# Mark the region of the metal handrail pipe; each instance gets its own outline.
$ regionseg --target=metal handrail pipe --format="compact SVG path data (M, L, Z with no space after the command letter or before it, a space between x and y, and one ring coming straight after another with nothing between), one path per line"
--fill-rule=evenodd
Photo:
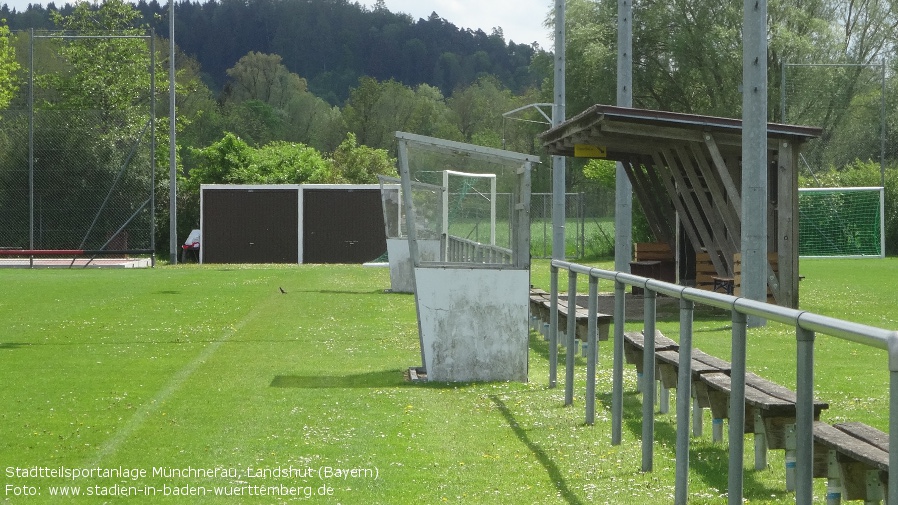
M683 291L687 288L684 286L678 285L654 279L649 279L645 284L645 288L660 294L677 298L682 298Z
M628 273L619 272L615 277L614 275L614 280L621 282L625 284L637 287L645 288L646 284L649 280L648 278L635 275Z
M796 324L802 328L882 349L889 350L889 341L895 337L895 331L891 331L858 323L838 319L813 313L806 312L801 314Z
M804 312L799 310L770 304L764 302L743 297L738 297L734 303L734 309L741 313L752 316L755 316L792 326L797 326L798 319Z

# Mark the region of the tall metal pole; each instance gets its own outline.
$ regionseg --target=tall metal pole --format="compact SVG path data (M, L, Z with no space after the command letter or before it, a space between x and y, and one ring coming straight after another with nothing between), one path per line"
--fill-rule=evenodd
M28 160L29 166L29 246L30 250L35 250L34 235L34 28L30 29L29 74L29 119L28 142L29 156ZM34 267L34 256L29 256L29 266Z
M767 152L767 0L744 0L743 57L743 105L742 164L742 217L741 244L743 277L741 284L742 296L759 301L766 301L767 283L767 203L768 199ZM764 320L756 316L750 316L747 323L752 327L764 326Z
M629 273L629 263L631 258L632 242L632 187L622 164L618 161L616 170L615 207L615 270ZM632 107L632 4L631 0L618 0L618 20L617 105L625 107Z
M170 25L169 36L170 40L169 73L170 129L169 133L170 151L170 189L169 193L170 221L170 264L177 265L177 205L176 201L177 193L176 150L176 136L175 129L176 119L175 86L175 53L174 30L174 0L169 0L169 17Z
M156 259L156 243L155 236L156 228L154 216L156 205L155 195L156 181L156 109L156 64L155 41L156 37L155 30L152 28L150 38L150 150L150 192L149 217L151 261L151 266L155 267Z
M566 98L565 69L566 62L565 49L565 0L555 0L555 55L554 78L554 102L552 118L552 127L562 124L565 118L565 102ZM553 186L553 232L552 259L565 260L565 224L566 220L565 205L565 189L566 185L565 158L561 156L552 156L553 172L552 176Z

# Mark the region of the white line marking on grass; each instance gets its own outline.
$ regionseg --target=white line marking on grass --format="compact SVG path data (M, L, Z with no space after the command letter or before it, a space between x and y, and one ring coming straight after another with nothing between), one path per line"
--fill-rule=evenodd
M174 394L197 368L206 362L217 350L222 344L226 342L256 316L259 311L255 310L235 325L225 331L207 347L193 360L172 376L171 380L125 424L109 439L101 446L96 456L88 466L97 467L107 457L115 453L124 442L143 424L145 420L158 411L163 402Z

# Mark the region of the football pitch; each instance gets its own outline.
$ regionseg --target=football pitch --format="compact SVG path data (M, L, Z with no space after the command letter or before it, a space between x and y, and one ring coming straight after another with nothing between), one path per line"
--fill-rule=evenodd
M596 425L583 425L584 358L578 355L574 407L564 407L563 372L558 389L548 388L548 349L540 334L530 335L529 383L444 384L408 382L406 370L421 363L413 295L389 294L389 270L356 266L185 266L148 269L0 269L0 479L0 503L340 503L344 504L453 503L672 503L674 488L675 413L657 415L654 472L640 472L640 397L635 391L635 369L626 369L623 444L610 445L611 343L601 343ZM806 260L801 262L801 309L885 328L898 328L898 259L878 260ZM816 393L831 406L821 417L826 421L854 420L887 430L888 400L887 358L884 352L820 335L816 347ZM795 335L793 329L772 324L748 332L748 370L794 388ZM727 445L712 443L708 431L691 443L690 503L726 503ZM770 451L768 470L746 470L745 497L752 502L794 503L794 496L784 490L783 451ZM729 313L697 310L694 345L723 359L729 358ZM548 289L548 262L537 262L532 269L533 284ZM676 319L659 322L658 329L676 340L678 325ZM824 482L817 481L814 495L824 496ZM751 449L747 449L746 468L753 468Z

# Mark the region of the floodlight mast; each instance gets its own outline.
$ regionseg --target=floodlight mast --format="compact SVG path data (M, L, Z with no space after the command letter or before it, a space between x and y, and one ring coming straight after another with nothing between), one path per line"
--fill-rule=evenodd
M174 31L174 0L169 0L169 33L170 37L169 72L169 91L170 113L169 131L170 153L170 189L169 193L170 221L170 264L177 264L177 206L176 202L177 188L176 159L176 137L175 128L176 120L175 111L176 104L175 95L175 54Z

